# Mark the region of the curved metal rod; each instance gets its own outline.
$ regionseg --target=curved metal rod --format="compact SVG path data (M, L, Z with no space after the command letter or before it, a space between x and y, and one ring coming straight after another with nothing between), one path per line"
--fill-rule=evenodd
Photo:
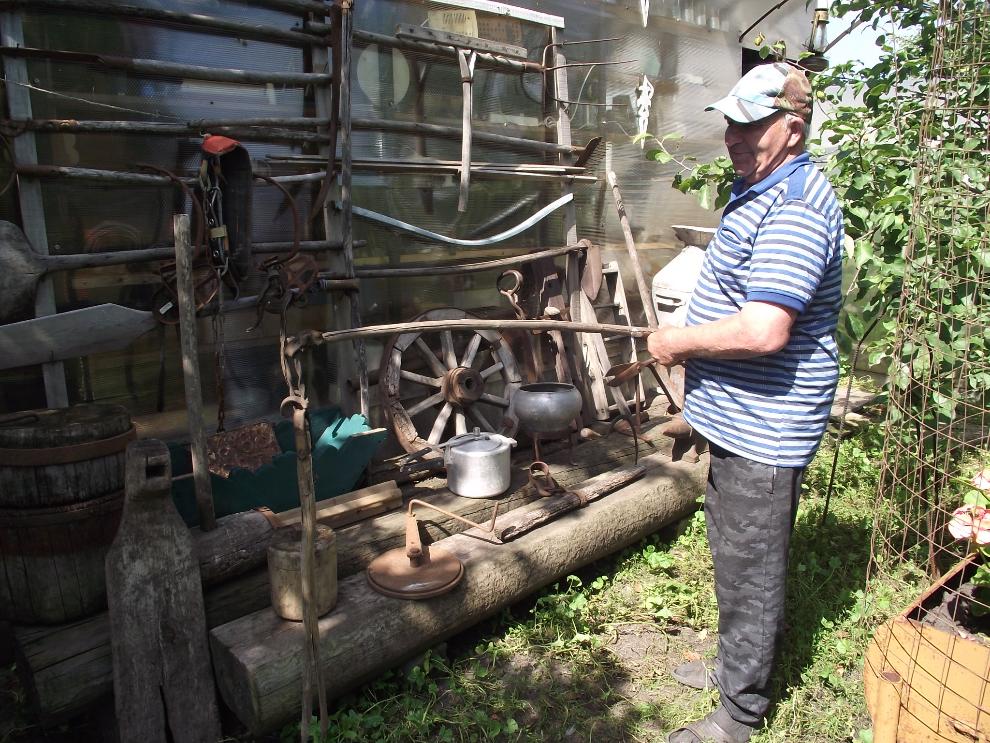
M501 503L495 503L490 523L486 526L472 521L461 516L424 501L416 499L409 500L407 512L407 517L415 519L414 506L419 506L431 509L476 529L493 535L497 541L496 543L502 543L495 534L495 525Z
M355 271L355 278L362 279L431 276L446 275L486 271L506 266L515 266L576 252L584 252L593 246L586 240L582 240L576 245L549 249L512 257L467 263L414 266L399 268L386 268L360 269ZM320 272L320 279L339 279L350 278L341 272Z
M463 239L453 238L439 234L373 211L356 206L352 206L352 213L356 216L416 235L430 241L467 247L487 246L508 239L517 235L536 224L555 211L573 200L573 194L568 193L540 210L519 224L501 233L483 239Z

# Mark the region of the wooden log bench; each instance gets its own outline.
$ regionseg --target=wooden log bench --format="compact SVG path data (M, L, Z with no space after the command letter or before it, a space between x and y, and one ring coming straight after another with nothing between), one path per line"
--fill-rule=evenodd
M107 617L105 612L83 620L55 627L14 627L18 668L30 705L42 723L50 726L67 720L107 697L112 693L112 668ZM412 498L424 499L471 520L481 523L489 519L496 502L502 514L534 502L538 497L526 483L526 472L531 456L525 449L516 453L510 493L498 499L467 499L448 493L441 478L403 487L405 503ZM342 528L337 532L338 574L342 580L363 570L372 559L388 549L404 545L404 511L398 510ZM552 464L555 478L565 487L572 487L597 475L632 463L634 452L631 438L616 434L580 444L572 452L577 464L570 464L566 447L544 457ZM259 611L271 610L267 569L261 568L205 589L206 626L214 628ZM425 539L438 540L465 530L463 523L432 512L424 512L423 531ZM670 441L649 430L645 436L655 439L660 452L669 453ZM692 504L700 491L691 483L679 487L690 489L688 500ZM640 456L655 451L640 443ZM608 545L608 551L618 550L621 545Z
M704 485L707 467L701 464L671 463L664 454L653 454L642 461L649 468L642 479L501 545L477 533L460 533L441 540L438 544L464 561L465 577L453 592L424 602L389 598L374 591L361 573L340 581L337 607L320 620L320 656L329 698L335 698L583 566L635 542L691 512ZM269 607L210 630L210 642L216 680L223 698L241 722L257 735L275 730L299 715L303 634L301 624L280 619ZM526 511L543 507L538 503L499 517L496 531L527 521Z

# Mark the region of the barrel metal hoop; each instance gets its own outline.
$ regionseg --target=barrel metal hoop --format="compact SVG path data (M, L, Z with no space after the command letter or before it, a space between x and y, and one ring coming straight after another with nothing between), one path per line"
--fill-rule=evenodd
M128 443L136 438L136 429L132 426L129 430L121 434L89 442L60 446L40 448L0 448L0 466L27 467L68 464L113 455L124 451Z

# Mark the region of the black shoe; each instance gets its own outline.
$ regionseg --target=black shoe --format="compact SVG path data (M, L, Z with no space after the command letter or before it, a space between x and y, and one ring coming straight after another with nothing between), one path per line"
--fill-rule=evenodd
M704 718L674 731L669 734L667 738L668 743L748 743L754 729L731 718L724 707L720 706Z
M679 683L695 689L707 690L715 688L715 683L712 671L705 661L700 659L681 664L672 671L672 675Z

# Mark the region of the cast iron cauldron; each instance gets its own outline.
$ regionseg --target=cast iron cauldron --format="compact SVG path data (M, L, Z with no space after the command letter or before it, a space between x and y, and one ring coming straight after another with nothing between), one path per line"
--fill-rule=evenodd
M566 430L582 408L582 399L580 393L572 384L552 382L539 382L523 385L516 390L512 398L512 407L516 418L523 429L532 434L552 433Z

